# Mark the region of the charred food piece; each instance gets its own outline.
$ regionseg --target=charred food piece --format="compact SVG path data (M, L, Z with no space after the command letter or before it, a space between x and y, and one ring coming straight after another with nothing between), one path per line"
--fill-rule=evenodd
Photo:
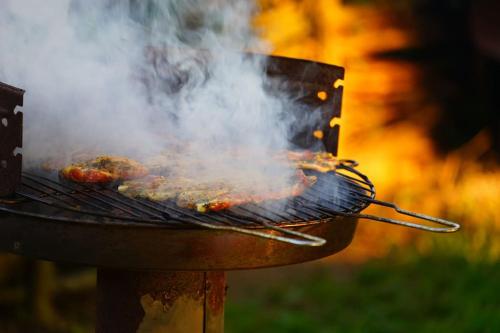
M194 209L201 213L214 212L228 209L235 206L252 203L260 203L266 201L287 199L286 198L300 195L309 187L313 186L318 179L314 176L306 176L302 170L296 170L296 178L292 184L283 187L270 190L252 190L235 188L229 191L224 191L220 189L216 191L207 191L189 196L184 194L185 197L183 201L178 200L177 203L179 206Z
M159 202L171 199L175 199L181 192L188 188L191 188L194 184L192 180L184 178L180 178L170 179L162 176L150 175L143 178L127 181L118 187L118 192L131 198L141 198Z
M126 180L138 178L146 176L148 173L148 169L137 161L125 157L117 156L99 156L97 158L83 162L70 165L62 169L60 173L62 177L76 182L93 183L105 183L120 180Z

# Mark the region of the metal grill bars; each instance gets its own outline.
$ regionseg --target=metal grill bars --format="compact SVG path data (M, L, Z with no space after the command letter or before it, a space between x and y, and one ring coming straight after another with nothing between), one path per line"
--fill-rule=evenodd
M366 207L375 194L373 186L368 180L358 176L351 168L347 167L340 172L324 174L318 174L318 182L301 196L286 200L239 206L223 212L203 214L176 206L174 202L153 202L141 199L132 199L121 195L113 187L98 187L81 184L68 183L24 172L22 186L17 192L20 199L7 205L0 205L0 209L12 211L26 215L31 212L48 219L61 219L91 223L153 224L171 228L180 228L199 227L222 230L228 230L287 242L298 245L318 246L325 243L323 239L290 230L285 227L316 223L329 218L338 213L349 214L358 212ZM279 232L277 235L261 232L262 227Z

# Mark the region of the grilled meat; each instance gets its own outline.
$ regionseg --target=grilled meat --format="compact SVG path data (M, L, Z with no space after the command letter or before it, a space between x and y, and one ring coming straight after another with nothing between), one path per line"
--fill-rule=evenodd
M297 152L287 151L275 155L274 160L284 164L286 170L290 164L296 167L295 177L287 184L270 186L265 179L259 179L262 175L243 168L241 180L237 181L224 179L223 171L219 180L212 181L210 175L205 182L198 179L205 179L201 174L204 169L204 163L188 153L184 154L175 151L162 153L147 160L144 165L124 157L112 156L101 156L94 159L68 166L61 171L61 175L66 178L78 182L85 182L98 183L125 180L118 188L119 193L132 198L140 198L157 201L175 200L178 206L196 210L200 212L219 211L235 206L250 203L257 203L269 200L277 200L299 195L306 189L316 183L316 177L304 175L303 169L325 172L335 170L338 161L332 154L324 152L315 153L308 151ZM238 164L241 152L232 154L233 162ZM266 167L276 165L268 161L256 161Z
M322 173L333 171L338 167L338 160L332 153L324 152L314 152L307 150L303 151L284 151L273 156L273 159L281 162L285 164L290 164L299 169L310 170L314 170ZM179 152L164 152L156 156L149 158L145 163L151 174L172 175L177 175L182 174L184 170L191 168L197 170L203 169L203 162L195 157L188 154L183 154ZM242 156L244 152L231 152L225 157L233 161L241 160L243 164L249 158ZM252 163L266 165L270 161L261 161L252 159Z
M315 184L318 179L314 176L307 176L300 170L296 170L297 178L293 184L280 188L270 190L268 189L257 190L253 189L241 189L240 192L237 188L232 191L224 193L220 192L207 192L200 195L196 196L190 201L176 202L181 206L195 209L199 212L205 213L211 211L219 211L243 204L254 203L258 203L271 200L281 200L286 198L300 195L309 187Z
M296 168L309 170L313 170L324 173L336 170L338 165L338 161L336 157L332 154L327 152L319 152L303 151L299 152L293 151L287 151L285 155L287 160L291 163L295 165ZM277 156L283 160L283 153Z
M143 177L148 174L147 168L138 162L125 157L115 156L99 156L97 158L83 162L73 164L64 168L60 171L60 175L65 178L76 182L97 183L105 183L120 180L125 180Z
M181 192L194 186L194 182L192 180L183 178L176 178L172 180L162 176L155 176L151 175L140 179L126 181L118 187L118 191L124 195L133 198L141 198L148 199L152 201L165 201L171 199L175 199Z
M287 197L300 195L306 188L313 185L317 178L313 176L305 176L301 170L296 171L297 176L294 180L294 184L275 189L270 189L266 188L258 189L248 184L228 184L223 181L218 181L202 183L198 183L193 180L180 177L171 179L161 176L147 176L143 178L124 182L123 184L118 187L118 191L124 195L133 198L142 198L154 201L163 201L175 199L177 205L184 208L194 209L200 212L219 211L235 206L250 203L257 203L268 200L279 200Z

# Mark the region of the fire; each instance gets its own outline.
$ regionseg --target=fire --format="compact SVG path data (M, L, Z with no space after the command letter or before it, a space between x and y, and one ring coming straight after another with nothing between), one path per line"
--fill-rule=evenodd
M397 202L402 207L429 214L454 219L464 224L464 235L472 257L487 241L486 234L497 234L500 230L500 171L498 167L486 169L477 159L491 143L488 133L480 133L470 142L458 150L442 157L437 153L427 133L439 106L427 104L422 110L416 107L425 94L420 87L420 69L416 64L376 59L370 56L375 52L402 48L414 45L415 37L410 29L395 25L384 9L367 6L344 5L341 0L307 0L299 2L288 0L260 0L262 11L253 22L264 38L271 44L276 55L309 59L344 66L346 70L345 82L336 82L335 86L344 85L344 93L342 119L332 119L330 126L341 124L340 156L358 160L362 171L368 174L377 187L379 199ZM374 256L382 256L394 245L398 246L411 242L424 249L432 238L427 234L413 232L409 230L370 222L361 222L356 240L347 252L340 256L340 260L359 261ZM369 213L393 217L399 217L386 209L369 208ZM492 258L500 258L500 246L492 244L489 249ZM326 94L318 93L318 98L327 99ZM408 114L405 110L413 111L417 114Z

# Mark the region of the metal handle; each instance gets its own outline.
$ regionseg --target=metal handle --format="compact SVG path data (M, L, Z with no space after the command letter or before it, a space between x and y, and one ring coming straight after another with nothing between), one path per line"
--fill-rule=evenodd
M446 226L447 227L432 227L410 222L407 222L394 219L376 216L375 215L355 213L340 213L337 215L349 216L366 219L408 227L433 232L446 233L455 232L460 229L460 224L447 220L405 210L400 208L396 204L378 200L375 199L375 189L369 178L353 168L359 164L353 160L339 160L339 164L338 169L343 169L355 174L363 184L367 186L366 190L370 192L371 197L362 198L368 203L391 208L403 215L414 217Z
M351 159L341 159L339 160L338 161L338 168L345 168L347 169L356 167L360 164L356 161Z
M232 231L250 235L265 238L271 239L295 245L306 246L321 246L327 243L325 239L314 236L291 230L288 230L280 227L274 226L266 222L261 222L266 228L274 230L279 232L283 234L286 234L298 237L299 238L293 238L261 232L254 229L247 229L231 226L226 226L216 225L208 223L197 221L190 221L189 223L193 224L207 228L217 230Z
M388 223L422 230L441 233L448 233L455 232L460 229L460 224L450 221L443 219L430 216L423 214L413 212L399 208L396 204L382 201L374 199L370 199L366 200L374 204L382 206L391 208L403 215L414 217L424 220L433 222L440 225L444 225L447 227L432 227L415 223L402 221L394 219L382 217L366 214L346 214L351 216L355 216L359 218L374 220L375 221Z
M269 234L252 229L245 229L232 226L224 226L211 224L198 221L189 221L189 223L198 226L215 230L231 231L274 240L301 246L321 246L327 243L325 239L291 230L286 229L271 225L266 222L262 222L262 225L270 229L286 234L295 236L303 239L301 239ZM65 221L73 222L72 220L64 217L53 217L42 214L23 212L22 215L46 219ZM0 205L0 212L19 214L19 211L5 207ZM158 220L144 220L144 222L159 225L164 224L164 221ZM86 221L81 219L81 222L93 223L96 222L92 220Z

